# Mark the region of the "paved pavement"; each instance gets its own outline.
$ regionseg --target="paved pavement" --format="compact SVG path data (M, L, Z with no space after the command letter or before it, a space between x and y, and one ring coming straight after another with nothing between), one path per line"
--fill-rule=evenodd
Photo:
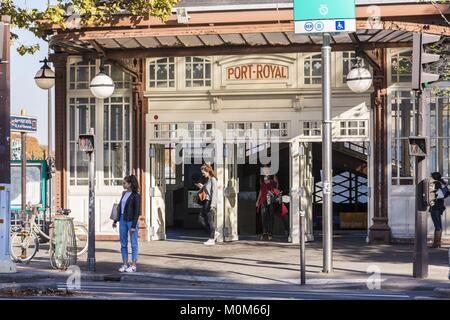
M92 281L106 281L128 284L177 285L175 284L197 285L201 284L231 286L255 285L270 289L278 286L299 290L299 246L287 243L285 239L280 238L270 242L257 241L250 237L237 242L227 243L219 243L212 247L207 247L202 244L206 237L194 232L181 233L174 230L168 234L170 240L145 243L140 243L140 250L138 272L134 274L119 274L116 270L121 263L120 246L118 242L96 242L97 269L95 273L86 272L86 256L82 256L78 264L81 269L81 283ZM450 290L449 271L449 248L430 249L429 256L430 263L428 280L419 280L412 277L413 246L404 244L388 245L367 245L363 234L347 234L334 236L334 272L330 274L322 273L322 256L321 239L318 235L315 241L307 244L306 267L307 285L306 290L363 290L374 289L402 291L430 292L437 289L441 297L450 297L446 294ZM51 270L45 245L29 265L18 264L18 273L11 275L0 275L0 289L5 287L35 285L39 283L44 287L63 283L76 278L72 271Z

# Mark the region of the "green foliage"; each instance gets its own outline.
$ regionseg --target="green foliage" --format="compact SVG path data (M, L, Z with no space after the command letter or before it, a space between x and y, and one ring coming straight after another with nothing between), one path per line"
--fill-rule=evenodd
M100 25L111 23L114 17L121 13L125 13L137 16L154 16L164 21L170 16L172 7L179 2L176 0L70 0L57 0L55 5L50 6L44 10L21 8L15 5L12 0L1 0L0 7L0 15L7 15L11 16L11 26L14 28L29 30L38 38L46 40L51 31L52 26L58 26L64 29L67 29L67 20L71 14L76 13L80 18L79 22L81 27L88 26L93 24ZM34 53L39 50L39 45L33 45L29 46L23 45L18 46L18 52L22 55L29 53ZM17 41L17 36L13 34L12 38ZM46 0L37 0L46 3Z

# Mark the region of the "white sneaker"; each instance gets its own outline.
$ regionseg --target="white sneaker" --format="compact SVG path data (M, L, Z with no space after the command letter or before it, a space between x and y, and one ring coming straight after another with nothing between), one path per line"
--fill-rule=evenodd
M118 270L118 271L122 273L125 272L128 267L128 265L125 265L125 264L121 266Z
M127 268L126 268L125 272L129 273L133 273L137 271L137 270L136 266L131 265Z
M215 240L213 239L208 239L205 243L204 241L204 245L208 246L212 246L215 245Z
M214 240L216 241L220 235L220 232L216 231L215 232Z

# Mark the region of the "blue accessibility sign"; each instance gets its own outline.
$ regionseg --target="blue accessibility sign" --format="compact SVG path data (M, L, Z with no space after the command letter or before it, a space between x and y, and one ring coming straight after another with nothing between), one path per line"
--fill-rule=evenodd
M345 21L340 20L342 21L337 20L339 21L335 21L336 26L336 30L339 31L344 31L345 29Z
M37 119L35 118L23 116L19 116L11 115L10 118L10 129L11 131L24 132L36 132L37 130Z

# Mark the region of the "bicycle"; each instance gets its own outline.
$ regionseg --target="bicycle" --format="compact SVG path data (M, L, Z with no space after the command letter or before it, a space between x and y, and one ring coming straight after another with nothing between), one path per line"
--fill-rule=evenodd
M50 255L52 256L53 245L52 236L52 225L49 226L49 235L42 231L40 227L36 222L37 214L37 209L41 206L32 206L32 213L29 219L27 219L21 223L20 229L12 233L10 244L10 252L11 258L14 262L29 263L35 256L39 249L40 237L50 242ZM88 230L86 226L80 222L74 221L74 225L77 249L77 256L80 256L86 252L88 247ZM69 209L59 209L56 213L67 216L72 211Z

